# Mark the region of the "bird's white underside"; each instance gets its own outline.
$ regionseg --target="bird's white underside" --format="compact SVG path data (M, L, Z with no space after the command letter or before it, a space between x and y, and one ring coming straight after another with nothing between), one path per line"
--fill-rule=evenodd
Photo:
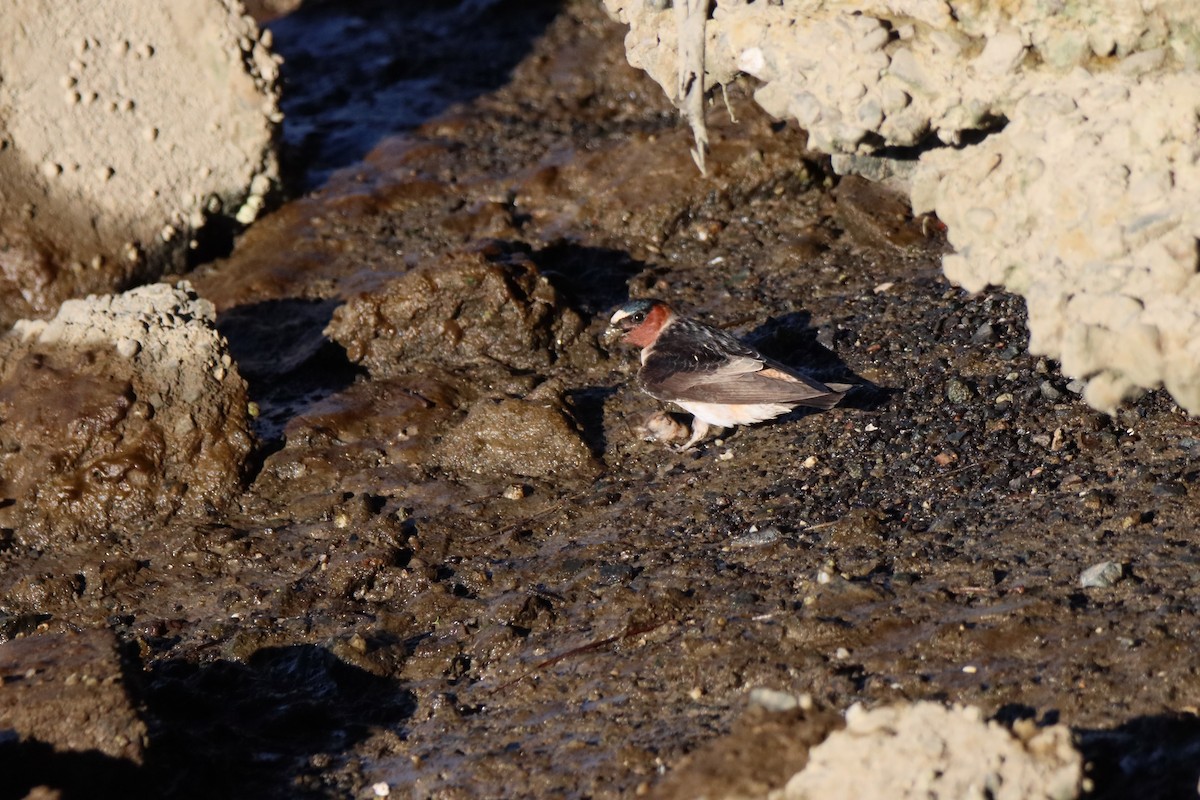
M728 428L738 425L752 424L777 417L790 411L795 406L781 403L753 404L725 404L675 400L676 404L699 420L710 425Z

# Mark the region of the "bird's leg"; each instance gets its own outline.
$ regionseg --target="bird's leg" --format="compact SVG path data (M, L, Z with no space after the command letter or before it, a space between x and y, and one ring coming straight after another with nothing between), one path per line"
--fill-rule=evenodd
M708 433L709 425L705 422L696 417L693 417L691 435L688 441L676 450L681 453L688 451Z

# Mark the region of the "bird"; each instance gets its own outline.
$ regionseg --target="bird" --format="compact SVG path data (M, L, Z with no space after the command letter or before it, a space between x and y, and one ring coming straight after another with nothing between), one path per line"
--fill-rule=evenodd
M841 384L826 385L772 359L728 333L676 313L669 304L657 299L634 299L614 311L602 339L608 343L620 337L623 342L641 348L638 378L645 392L658 400L674 403L693 416L692 435L679 451L687 451L706 436L710 427L729 428L777 418L799 406L827 410L838 404L852 386Z

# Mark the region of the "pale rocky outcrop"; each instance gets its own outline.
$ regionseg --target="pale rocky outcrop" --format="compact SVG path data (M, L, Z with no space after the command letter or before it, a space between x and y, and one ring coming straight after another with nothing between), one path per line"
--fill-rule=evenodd
M189 251L210 226L252 222L279 180L275 138L282 116L278 108L278 62L269 50L269 33L261 33L237 0L162 3L155 0L100 0L90 3L53 4L34 0L8 0L0 20L0 146L0 326L28 316L47 316L66 298L124 289L184 265Z
M810 146L834 154L835 169L858 169L864 156L896 154L887 148L912 148L920 157L873 168L877 174L898 166L917 212L934 211L947 225L956 252L945 259L947 277L972 291L994 284L1022 294L1028 301L1032 351L1061 360L1064 374L1086 380L1085 400L1110 412L1125 398L1163 384L1188 411L1200 413L1200 195L1194 189L1200 182L1200 75L1200 6L1181 0L1135 4L1118 1L1003 4L933 0L791 0L785 3L716 2L704 29L705 84L711 88L747 74L760 82L754 97L772 115L797 121L810 132ZM679 82L678 22L665 3L604 0L610 14L631 26L626 45L629 61L647 71L684 108Z

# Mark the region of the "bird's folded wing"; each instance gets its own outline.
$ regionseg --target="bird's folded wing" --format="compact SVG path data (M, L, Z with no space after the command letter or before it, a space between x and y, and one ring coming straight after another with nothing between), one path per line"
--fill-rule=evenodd
M735 357L704 369L669 369L655 370L653 363L647 363L643 372L643 379L649 392L664 399L736 404L788 403L827 408L836 404L844 393L833 390L816 380L752 357Z

